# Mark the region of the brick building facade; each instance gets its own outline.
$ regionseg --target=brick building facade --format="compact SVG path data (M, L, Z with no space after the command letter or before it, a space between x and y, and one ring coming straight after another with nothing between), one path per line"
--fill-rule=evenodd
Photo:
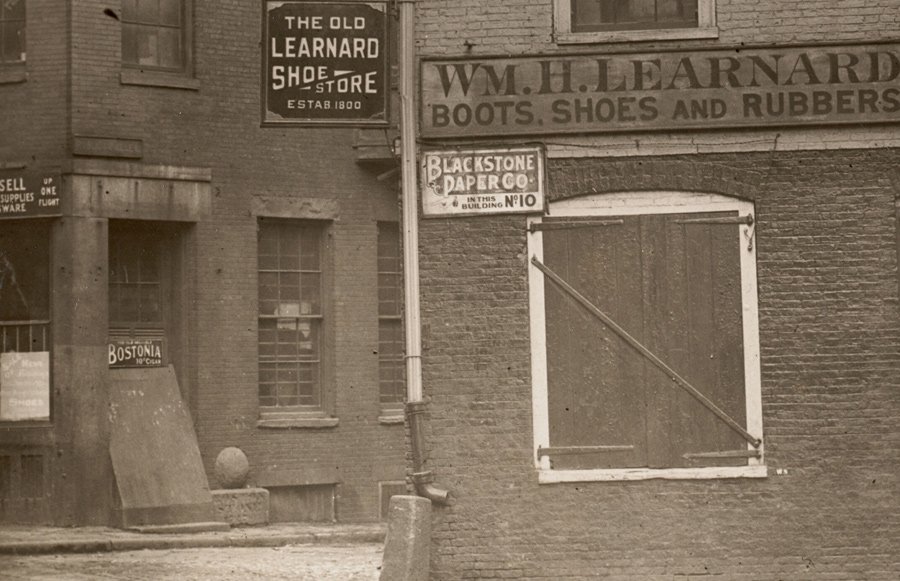
M50 383L36 399L44 413L5 416L0 423L0 521L76 524L122 523L124 473L155 461L165 473L166 458L126 458L141 448L141 433L110 457L117 407L116 392L129 370L113 369L109 345L143 344L161 350L161 366L172 365L202 460L201 473L217 489L213 463L222 448L241 447L250 462L249 484L269 488L273 520L375 521L381 518L383 500L403 482L405 449L402 418L402 354L399 339L399 282L398 187L388 171L394 166L389 128L261 126L261 4L194 1L107 2L4 1L0 19L0 172L5 180L49 175L59 186L59 211L45 217L2 216L0 235L32 310L2 313L3 351L47 353ZM153 499L140 515L152 519ZM159 501L172 506L185 499Z
M424 389L429 405L427 467L454 498L451 506L435 508L431 558L433 579L894 579L898 574L898 370L898 172L900 138L895 117L873 124L886 109L896 113L897 59L898 2L657 2L657 20L639 10L646 2L615 3L633 9L629 19L602 2L508 0L500 3L417 1L417 40L420 51L422 151L482 151L535 142L547 151L547 204L544 213L424 216L420 224ZM807 68L797 51L841 56L810 57L810 68L783 87L785 95L817 77L813 63L849 64L858 55L888 51L874 108L848 108L845 120L800 113L793 119L756 119L752 107L720 127L712 109L689 128L640 116L639 100L660 110L697 89L733 108L738 90L780 91L761 79L703 77L711 68L772 60ZM627 105L635 105L624 126L607 111L585 105L587 97ZM858 90L846 68L818 83L814 91ZM743 433L698 401L682 381L708 397ZM647 354L602 321L597 311L619 325ZM544 92L559 98L554 106L538 104ZM668 21L661 15L675 4L684 8ZM681 69L664 81L667 61Z

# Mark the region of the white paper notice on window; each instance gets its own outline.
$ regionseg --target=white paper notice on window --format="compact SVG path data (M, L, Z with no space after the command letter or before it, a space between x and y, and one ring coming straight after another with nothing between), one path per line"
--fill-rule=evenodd
M49 420L50 410L50 364L49 351L24 353L12 352L0 354L0 421L8 421Z

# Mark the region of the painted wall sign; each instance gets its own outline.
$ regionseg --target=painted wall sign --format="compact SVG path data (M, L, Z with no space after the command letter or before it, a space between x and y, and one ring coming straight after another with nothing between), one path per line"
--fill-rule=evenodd
M0 421L48 420L50 413L50 363L49 352L9 352L0 354Z
M31 170L0 170L0 218L44 216L53 216L61 214L60 201L61 187L59 175L38 172Z
M736 49L681 52L552 55L512 58L430 59L421 62L421 136L430 138L565 133L585 133L803 125L900 122L900 43L880 44L829 47Z
M108 363L110 368L163 367L163 341L159 339L119 339L108 342Z
M382 125L388 122L389 93L388 28L387 2L344 2L266 1L264 5L263 96L263 124L309 124Z
M423 151L421 157L422 195L423 213L427 216L493 214L542 212L545 206L544 185L545 181L544 152L540 146L480 149L457 149L430 151Z

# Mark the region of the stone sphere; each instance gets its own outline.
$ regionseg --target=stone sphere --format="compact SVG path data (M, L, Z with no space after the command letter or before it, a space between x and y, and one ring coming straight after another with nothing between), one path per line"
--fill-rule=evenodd
M218 454L215 464L215 474L220 485L226 489L232 489L243 488L246 484L249 471L249 463L247 458L243 451L236 447L229 447L224 449Z

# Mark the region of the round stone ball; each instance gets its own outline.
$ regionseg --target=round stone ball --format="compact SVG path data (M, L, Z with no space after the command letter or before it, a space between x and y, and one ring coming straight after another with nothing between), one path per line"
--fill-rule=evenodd
M243 488L247 483L247 478L249 471L249 462L244 452L240 449L236 447L227 447L218 454L215 464L215 474L220 485L226 489L234 489Z

